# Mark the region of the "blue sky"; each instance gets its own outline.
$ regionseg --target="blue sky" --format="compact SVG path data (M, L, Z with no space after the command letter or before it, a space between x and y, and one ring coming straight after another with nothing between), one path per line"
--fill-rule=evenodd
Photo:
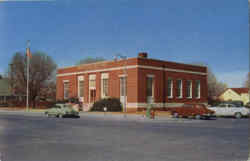
M169 0L110 0L106 1L94 0L68 0L40 1L36 0L28 2L23 1L9 2L0 0L0 73L6 71L9 63L14 53L18 51L25 51L26 40L31 40L31 51L41 51L45 52L53 58L59 67L70 66L75 64L80 59L91 56L94 57L103 57L111 60L116 53L120 53L129 57L136 57L138 52L144 51L149 53L150 58L160 59L187 63L200 62L206 63L216 75L219 80L225 82L231 87L241 87L249 70L249 37L248 14L248 0L179 0L175 1Z

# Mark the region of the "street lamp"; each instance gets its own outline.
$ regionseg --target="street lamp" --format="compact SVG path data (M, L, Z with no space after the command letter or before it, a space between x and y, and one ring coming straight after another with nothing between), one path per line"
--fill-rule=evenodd
M124 74L124 85L123 83L124 90L124 94L123 107L124 107L123 111L124 113L124 117L126 117L126 113L127 111L126 107L127 97L127 66L126 68L127 64L127 57L123 55L119 54L116 54L114 58L114 59L116 62L118 57L120 57L123 61L124 59L124 72L123 70Z

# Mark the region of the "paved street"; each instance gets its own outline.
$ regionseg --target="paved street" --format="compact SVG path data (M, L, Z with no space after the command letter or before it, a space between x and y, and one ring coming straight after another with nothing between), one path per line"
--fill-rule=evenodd
M243 119L239 120L233 119L201 120L194 120L158 119L153 121L142 118L129 118L125 119L118 116L114 117L99 115L90 115L82 114L80 119L72 118L65 118L61 119L55 118L47 118L40 113L10 112L0 112L0 152L3 156L2 161L246 161L248 157L249 147L249 139L248 135L249 131L248 119Z

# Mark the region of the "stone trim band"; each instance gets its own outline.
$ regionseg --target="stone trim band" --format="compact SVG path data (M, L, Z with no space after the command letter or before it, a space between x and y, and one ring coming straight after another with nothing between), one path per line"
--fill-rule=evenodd
M185 70L175 69L167 68L157 67L141 65L129 65L131 66L121 67L117 67L105 69L93 70L86 71L80 72L74 72L61 74L57 74L57 77L67 76L74 75L84 74L89 73L104 72L117 70L121 70L125 68L128 69L140 68L145 69L160 70L176 72L187 73L201 75L208 75L205 73L201 72L197 72Z

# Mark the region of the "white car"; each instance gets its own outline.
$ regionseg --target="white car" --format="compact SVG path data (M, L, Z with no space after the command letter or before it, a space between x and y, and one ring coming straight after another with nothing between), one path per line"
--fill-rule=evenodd
M222 103L215 107L207 107L211 110L215 111L215 115L218 116L234 116L236 118L240 118L244 116L249 116L250 114L250 110L248 108L242 107L237 107L233 104L226 103Z

